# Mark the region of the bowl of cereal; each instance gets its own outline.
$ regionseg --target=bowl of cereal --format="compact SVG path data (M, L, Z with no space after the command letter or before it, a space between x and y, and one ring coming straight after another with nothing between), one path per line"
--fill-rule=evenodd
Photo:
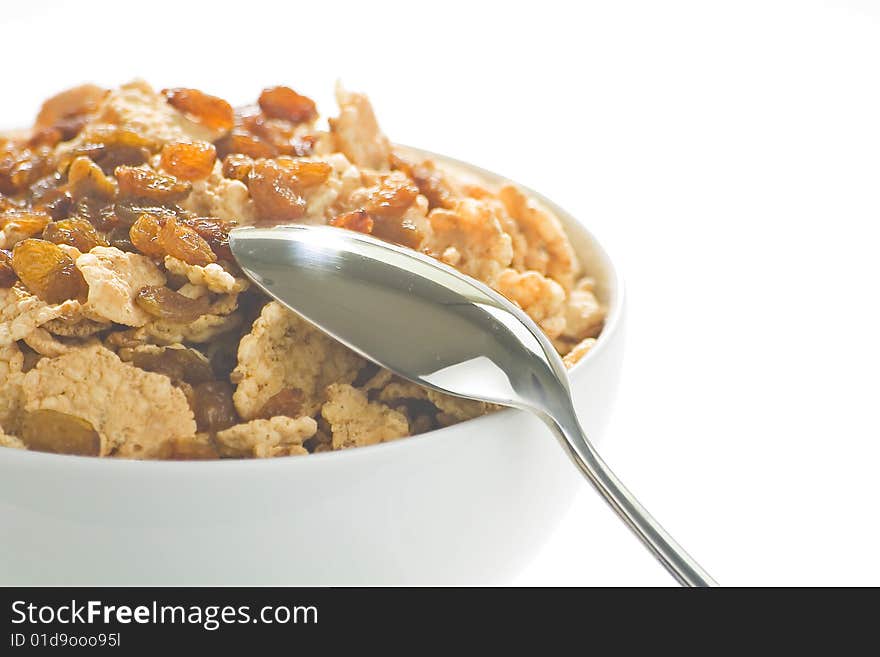
M529 561L559 521L581 479L538 421L519 411L498 409L424 389L363 359L250 285L229 252L228 233L235 225L328 224L358 231L431 255L488 285L518 304L544 331L565 359L582 423L595 441L600 436L612 404L622 349L622 287L604 249L582 225L547 199L472 165L388 142L365 96L338 89L339 113L322 126L313 101L284 86L265 89L256 105L235 109L223 100L188 87L156 91L138 80L111 91L85 84L46 100L32 129L0 136L0 516L5 550L0 579L5 584L435 584L503 582Z

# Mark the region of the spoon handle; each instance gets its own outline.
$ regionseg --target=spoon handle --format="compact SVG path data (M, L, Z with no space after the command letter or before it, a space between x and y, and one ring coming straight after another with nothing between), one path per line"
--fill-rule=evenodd
M681 585L692 587L709 587L718 585L699 564L675 541L626 488L605 463L587 438L572 412L570 423L563 424L556 420L548 419L548 424L560 438L576 465L619 516Z

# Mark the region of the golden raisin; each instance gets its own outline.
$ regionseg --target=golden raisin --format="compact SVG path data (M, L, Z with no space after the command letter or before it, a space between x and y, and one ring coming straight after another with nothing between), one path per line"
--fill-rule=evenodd
M316 104L310 98L300 95L288 87L282 86L275 86L263 90L258 101L262 111L271 118L282 119L295 123L299 123L317 118Z
M412 163L392 153L391 159L393 167L403 172L415 182L421 194L427 198L430 210L436 207L451 208L454 203L454 195L447 182L431 161L427 160L419 164Z
M28 448L35 451L86 456L96 456L100 454L101 442L99 434L89 422L82 418L48 409L39 409L27 412L22 419L21 438Z
M126 226L118 226L107 232L107 240L111 246L125 252L136 252L138 251L131 242L129 231L131 230Z
M106 174L112 174L119 165L137 166L148 162L152 153L158 151L160 147L160 143L131 129L112 126L95 126L89 127L86 136L79 145L68 154L64 155L59 163L63 166L67 162L79 156L86 156L93 160Z
M235 222L211 218L179 218L179 222L192 229L207 242L218 259L233 261L234 259L229 246L229 231L235 226Z
M152 258L163 258L165 254L159 242L159 234L163 222L167 219L150 213L144 213L136 220L129 230L129 237L131 244L143 254Z
M109 246L107 240L102 237L90 222L80 217L72 217L72 218L50 223L43 232L43 239L58 244L66 244L74 247L85 254L97 246Z
M15 245L13 252L13 268L19 279L31 293L50 304L58 304L70 299L85 299L88 289L86 284L73 259L66 254L58 245L48 241L37 239L27 239Z
M219 453L212 442L199 440L199 438L176 438L166 442L167 452L163 454L162 458L170 460L211 460L220 458Z
M207 313L210 303L208 297L204 296L197 299L192 299L163 286L148 286L139 290L135 299L138 306L146 312L155 317L177 323L186 323L191 322Z
M322 184L327 181L332 171L331 165L325 162L294 159L283 155L276 160L279 166L293 176L293 183L296 188L302 189Z
M193 392L193 409L198 431L217 432L235 425L239 420L233 402L233 388L227 381L210 381L194 386Z
M341 214L330 221L330 225L348 229L367 234L373 233L374 221L364 209L357 210Z
M44 102L36 119L35 126L39 128L53 128L60 125L68 127L79 119L80 121L97 110L107 93L105 89L92 84L85 84L67 90L55 95ZM69 139L73 135L64 137Z
M52 172L51 153L51 148L43 147L37 149L19 148L14 145L7 144L0 152L0 193L12 195L21 192L33 183L48 174Z
M194 142L175 142L166 144L162 150L161 161L161 166L164 170L178 178L191 181L206 179L211 174L216 158L216 148L210 143L196 141Z
M227 132L234 126L234 112L229 103L218 97L212 96L195 89L179 88L162 90L162 92L168 103L191 120L217 132Z
M242 154L254 158L270 158L276 156L278 152L277 148L272 144L243 130L236 129L216 142L217 153L222 157L232 154Z
M113 212L119 222L127 225L131 225L137 221L143 214L151 214L163 218L169 217L174 218L185 216L187 214L183 209L176 205L172 204L153 204L135 199L116 202L113 207Z
M85 156L80 156L73 160L68 171L68 180L73 198L77 200L87 196L98 197L111 200L116 194L116 185L112 179L108 177L100 167L89 158Z
M109 204L108 200L90 197L85 197L75 204L70 214L86 220L91 223L97 228L104 231L111 230L120 223L114 212L114 206Z
M240 154L230 154L224 158L222 166L222 173L225 178L246 182L249 175L253 167L253 159L246 155Z
M13 268L12 261L12 253L6 250L0 249L0 288L10 288L17 280L17 276Z
M216 262L217 258L207 241L203 238L193 229L181 223L175 219L168 218L163 222L158 234L158 245L165 255L169 255L192 265L204 266Z
M9 209L0 213L0 227L8 236L13 234L26 237L39 234L46 226L50 220L50 216L46 212L38 210L18 209Z
M300 416L304 400L304 394L302 390L297 388L285 388L269 398L259 410L256 417L266 419L278 416L284 416L292 418L296 418Z
M212 380L214 375L210 363L206 357L195 349L177 346L169 346L157 351L135 352L132 358L132 364L141 369L165 375L175 383L181 382L195 385Z
M182 200L188 196L192 188L190 183L179 180L173 176L165 175L149 169L124 165L116 168L115 172L119 188L119 195L124 198L139 198L164 203L175 203Z
M415 249L419 248L424 238L423 234L413 222L403 217L407 209L412 205L419 193L418 188L411 184L394 181L385 181L377 192L368 199L364 207L374 222L372 234L382 239Z
M241 128L255 137L273 146L277 153L287 155L293 155L299 157L310 155L314 149L315 137L310 135L298 135L295 126L287 120L269 118L261 112L256 114L244 116L241 120Z
M274 160L257 160L249 176L248 186L260 220L264 222L277 222L294 221L301 218L306 212L306 201L297 193L298 183L296 175L281 166Z
M415 200L419 193L418 188L410 184L387 180L380 185L378 191L371 195L364 208L372 217L391 217L398 218L402 216Z
M36 128L29 137L26 142L27 146L33 148L43 146L54 147L62 140L63 134L59 128L51 127L49 128Z

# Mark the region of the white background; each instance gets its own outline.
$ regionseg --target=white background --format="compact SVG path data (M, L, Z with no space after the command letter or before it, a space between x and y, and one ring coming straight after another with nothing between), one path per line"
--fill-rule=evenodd
M111 85L139 75L160 86L197 86L237 103L253 100L264 85L284 83L314 97L330 112L333 80L369 92L391 139L466 159L538 189L579 216L601 237L625 273L629 296L628 351L616 414L602 446L606 458L653 512L723 584L880 584L878 384L880 369L880 8L869 0L693 2L498 3L260 2L14 3L2 7L4 65L0 126L28 124L43 97L83 80ZM585 486L570 515L539 558L515 582L521 584L667 585L671 581Z

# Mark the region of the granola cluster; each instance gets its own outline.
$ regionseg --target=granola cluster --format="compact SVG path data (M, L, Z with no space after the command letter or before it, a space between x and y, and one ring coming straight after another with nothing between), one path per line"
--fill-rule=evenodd
M392 441L491 412L489 405L445 396L400 379L366 361L250 286L229 251L228 233L235 225L328 224L366 233L429 254L496 289L523 308L548 335L570 367L591 348L605 315L558 219L513 185L488 188L396 151L380 129L367 97L339 89L339 114L321 126L314 101L284 86L264 89L255 105L235 109L222 99L186 87L157 91L139 80L112 90L84 84L45 101L31 130L0 136L0 446L82 455L159 459L247 458L301 455Z

